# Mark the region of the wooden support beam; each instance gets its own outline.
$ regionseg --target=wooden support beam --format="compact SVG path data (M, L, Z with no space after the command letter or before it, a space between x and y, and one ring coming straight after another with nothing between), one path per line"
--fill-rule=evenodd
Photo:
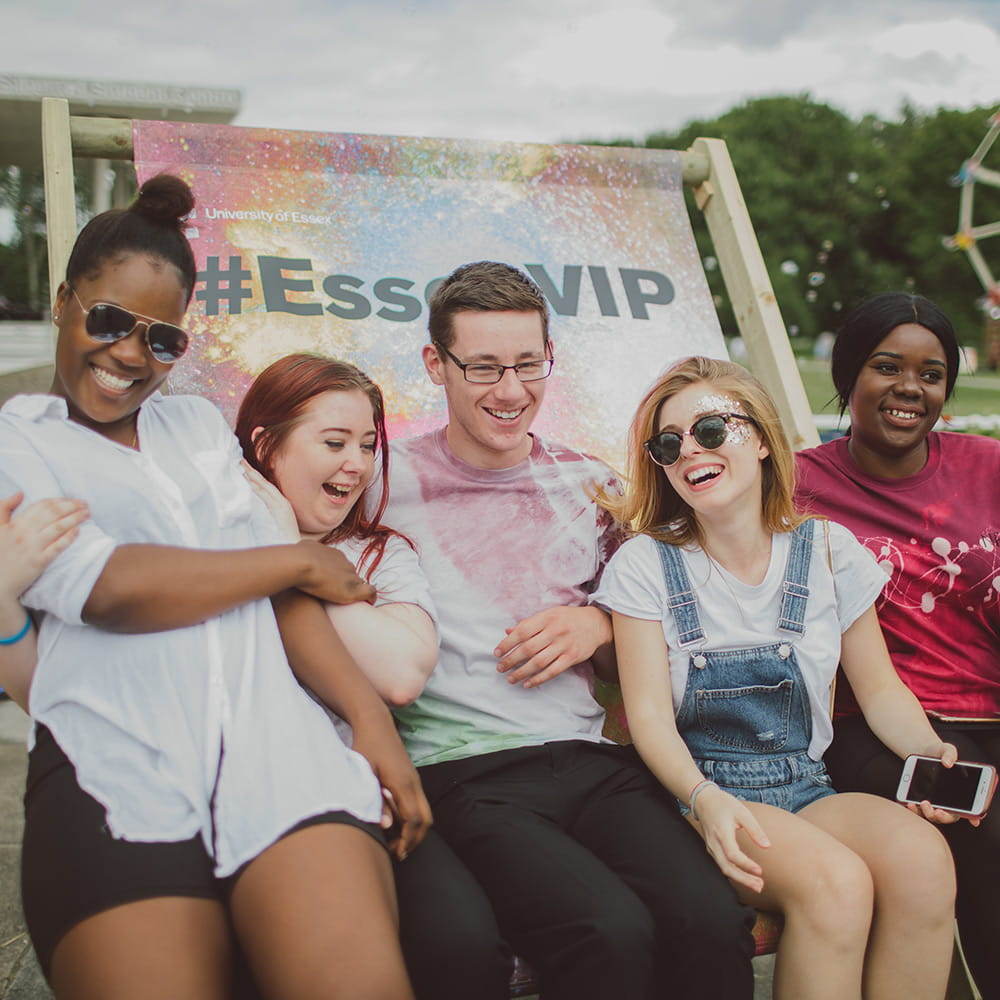
M819 444L809 404L770 281L725 142L718 139L698 138L691 149L708 157L710 170L707 179L695 188L695 200L705 217L716 255L743 339L747 347L752 368L774 397L794 450Z
M64 99L43 98L42 103L42 143L46 213L46 229L48 245L50 296L54 299L57 288L65 276L65 269L77 232L74 178L68 102Z
M119 119L73 116L70 120L70 131L74 156L127 160L133 157L132 121L125 119ZM709 164L707 156L695 150L680 151L683 183L694 188L708 177Z

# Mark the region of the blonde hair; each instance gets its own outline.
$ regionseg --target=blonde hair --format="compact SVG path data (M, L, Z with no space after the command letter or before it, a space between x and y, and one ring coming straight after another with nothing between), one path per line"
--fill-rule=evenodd
M642 444L657 432L660 412L664 403L689 386L704 383L739 402L744 413L753 420L769 453L762 461L762 514L766 528L772 532L787 532L806 520L794 506L795 466L793 454L772 398L758 379L737 364L703 357L692 357L679 362L664 373L644 397L631 424L628 437L626 485L623 496L614 496L600 490L597 501L634 534L644 534L675 545L704 544L704 536L693 509L678 496L661 468L652 461Z

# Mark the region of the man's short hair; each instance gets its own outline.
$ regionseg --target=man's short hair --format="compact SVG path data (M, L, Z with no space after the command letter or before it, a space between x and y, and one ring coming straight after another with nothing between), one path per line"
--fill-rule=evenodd
M499 312L504 311L537 312L541 318L544 342L548 345L549 311L547 301L538 286L523 272L505 263L490 261L480 261L460 266L438 285L432 294L429 303L429 329L431 342L439 347L449 348L454 341L453 315L462 312Z

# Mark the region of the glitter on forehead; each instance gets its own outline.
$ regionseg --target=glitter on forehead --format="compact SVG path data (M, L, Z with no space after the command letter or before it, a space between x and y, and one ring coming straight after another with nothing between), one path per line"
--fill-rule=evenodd
M696 401L693 411L696 416L707 413L724 413L731 412L744 413L743 408L740 402L731 397L718 394L705 394Z

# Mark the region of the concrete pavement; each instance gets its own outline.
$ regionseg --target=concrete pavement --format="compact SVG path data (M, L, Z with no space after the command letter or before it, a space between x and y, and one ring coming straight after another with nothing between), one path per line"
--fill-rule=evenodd
M0 701L0 999L5 1000L51 1000L52 995L46 985L39 969L24 926L19 893L19 865L23 818L22 801L27 759L25 741L29 726L29 720L12 701Z

